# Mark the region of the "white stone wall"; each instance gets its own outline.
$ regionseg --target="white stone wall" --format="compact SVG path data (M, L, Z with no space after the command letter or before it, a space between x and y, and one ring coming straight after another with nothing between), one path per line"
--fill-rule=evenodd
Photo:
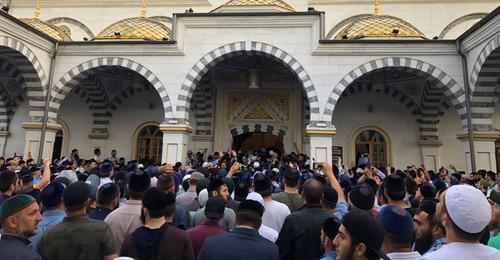
M439 138L442 143L440 154L441 165L437 166L439 167L443 166L447 168L450 164L454 165L458 169L466 170L466 157L463 143L457 139L457 133L460 133L462 130L460 124L460 120L456 110L451 106L445 113L442 118L438 126L439 128Z
M16 153L21 156L24 152L25 142L25 136L26 130L22 127L22 123L29 121L29 110L27 101L24 101L19 107L14 115L10 124L9 130L10 134L8 138L6 143L5 156L9 157Z

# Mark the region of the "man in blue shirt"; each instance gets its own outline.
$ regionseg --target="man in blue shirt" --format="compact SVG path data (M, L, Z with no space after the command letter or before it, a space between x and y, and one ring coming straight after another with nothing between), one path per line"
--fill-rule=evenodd
M333 241L338 232L338 230L341 224L341 222L333 217L332 218L328 218L324 221L322 230L321 235L321 240L324 251L323 257L319 260L333 260L337 257L336 256L335 246L333 245Z
M89 218L99 220L104 220L107 216L111 212L118 207L120 196L120 190L117 184L113 183L107 183L99 188L97 196L97 207L89 211Z
M43 219L39 222L36 234L30 238L32 247L36 250L38 242L41 237L46 230L54 226L62 221L66 215L62 201L63 195L65 189L64 185L58 182L53 182L44 188L41 193L41 202L45 210L43 214Z

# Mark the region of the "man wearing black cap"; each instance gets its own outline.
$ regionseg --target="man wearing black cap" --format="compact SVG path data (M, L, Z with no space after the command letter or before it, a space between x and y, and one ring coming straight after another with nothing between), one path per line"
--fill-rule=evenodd
M291 213L288 207L283 203L278 202L273 200L271 195L272 193L272 183L270 178L261 173L257 173L254 177L253 182L253 187L255 192L260 194L264 200L265 211L262 220L263 225L273 229L279 233L287 216Z
M320 260L334 260L336 257L335 247L333 244L334 239L338 232L338 230L341 224L340 220L335 219L337 218L332 217L325 219L325 220L323 224L321 235L321 244L324 250L324 254Z
M323 184L318 180L311 178L304 183L302 195L306 203L300 210L291 214L286 218L276 243L279 247L280 251L280 255L282 259L319 259L322 255L321 248L319 247L320 243L321 226L326 218L330 217L320 204L323 194Z
M112 211L118 207L119 203L120 195L120 191L118 185L114 183L107 183L99 188L97 196L97 206L89 211L89 218L99 220L104 220Z
M254 259L279 260L279 252L277 246L259 235L258 230L262 223L262 216L264 212L264 207L259 202L251 200L243 200L238 207L236 215L236 226L232 231L225 234L210 237L205 240L197 260L226 259Z
M329 214L335 217L339 220L341 220L343 216L347 213L348 209L348 207L344 192L339 182L335 176L333 171L333 167L329 164L325 162L323 163L322 164L324 173L326 174L330 187L336 191L338 197L337 198L336 206L334 212Z
M302 197L298 192L298 186L300 179L300 173L296 169L288 168L284 173L283 183L284 185L284 191L282 192L272 194L272 199L279 202L286 204L289 208L291 212L298 211L300 207L304 204Z
M488 246L495 248L500 250L500 196L500 192L493 190L492 189L488 198L491 204L492 213L492 217L489 225L490 225L491 230L493 230L494 234L495 235L491 237L488 242Z
M438 250L442 246L446 243L444 227L439 223L436 222L435 214L437 202L430 199L424 199L420 204L417 210L413 219L415 228L415 237L414 250L418 251L421 255Z
M140 221L142 203L141 201L145 191L149 188L151 179L147 174L137 171L131 174L130 174L128 183L126 187L126 191L129 198L123 206L111 212L104 220L110 227L115 241L119 248L127 235L131 233L142 225L141 220Z
M407 211L397 206L387 205L380 210L380 213L377 219L384 229L385 232L383 246L383 250L391 260L421 260L421 255L417 252L412 252L412 245L415 231L412 217Z
M324 186L323 192L323 196L321 200L321 205L326 212L330 215L333 215L336 209L336 205L338 200L338 194L334 189L329 186Z
M142 201L141 220L144 224L126 237L121 247L120 256L131 257L135 259L149 259L153 260L168 259L177 259L194 260L193 250L188 236L184 231L174 226L169 224L166 218L171 218L175 210L175 196L171 193L165 193L154 187L148 189L143 196Z
M351 190L348 195L350 208L353 208L366 211L372 216L376 216L376 215L375 211L371 211L374 205L375 200L375 196L371 190L371 188L365 184L359 184L354 186Z
M50 167L50 162L47 158L42 161L44 166L42 178L34 185L34 173L40 171L40 168L34 166L29 169L25 169L21 170L19 174L22 182L19 193L27 194L32 196L36 199L39 204L40 200L40 190L44 188L49 182L51 174Z
M224 215L225 203L224 199L216 196L208 199L205 209L204 213L207 218L207 220L203 222L199 225L187 231L188 236L189 236L193 246L195 257L197 257L205 239L211 236L221 234L225 232L219 225L218 222Z
M43 218L40 222L38 226L37 232L34 236L30 237L32 244L33 248L36 249L38 244L39 240L45 231L50 228L63 221L66 216L64 209L63 200L63 195L65 188L63 184L57 182L53 182L43 189L40 196L42 205L45 210L43 214Z
M336 260L377 260L383 257L381 249L384 239L384 231L381 225L370 215L364 211L354 209L344 215L341 225L333 242L336 248Z
M90 202L90 188L88 184L78 181L68 186L64 192L63 198L63 202L66 209L67 217L60 223L45 232L39 242L37 249L43 259L59 260L68 259L99 259L110 260L117 257L117 249L110 228L104 222L88 218L86 211Z

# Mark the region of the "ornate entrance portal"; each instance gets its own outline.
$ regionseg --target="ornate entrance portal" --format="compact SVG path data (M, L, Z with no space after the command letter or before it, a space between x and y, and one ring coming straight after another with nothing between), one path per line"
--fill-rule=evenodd
M246 154L264 149L267 151L271 150L275 152L280 155L284 153L284 147L283 140L279 136L267 133L255 132L251 132L249 133L241 134L233 137L232 149L237 151L241 151Z

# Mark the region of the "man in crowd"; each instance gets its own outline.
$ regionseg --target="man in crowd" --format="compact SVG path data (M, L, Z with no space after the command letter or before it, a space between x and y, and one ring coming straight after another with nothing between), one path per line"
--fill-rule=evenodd
M51 174L50 167L50 161L44 158L43 163L43 174L40 180L34 185L34 173L40 171L40 168L34 166L29 169L28 168L21 170L20 174L22 182L22 185L18 193L28 194L35 198L40 203L40 191L49 183Z
M120 207L109 214L104 220L110 227L115 241L119 248L127 235L130 234L142 225L141 220L140 221L142 202L141 202L144 192L150 187L150 177L144 173L138 171L130 174L129 181L126 188L129 198L122 207Z
M342 220L342 224L339 229L333 243L336 249L336 260L378 260L383 257L381 249L384 239L384 230L380 224L370 215L365 211L357 210L355 209L345 214Z
M329 217L320 204L323 193L323 187L322 183L315 179L309 179L304 183L302 195L306 203L300 210L291 214L286 218L276 243L280 251L280 255L282 259L319 259L322 255L320 244L321 227L325 219Z
M416 210L409 205L404 202L404 199L406 195L406 191L405 186L404 179L396 175L391 175L384 178L385 195L388 200L388 204L391 205L398 206L408 211L413 218Z
M284 173L283 183L284 187L284 191L282 192L272 194L272 199L278 202L284 203L288 206L290 211L293 212L298 211L303 204L303 200L301 196L298 192L298 186L300 178L300 173L295 169L287 168Z
M120 195L120 191L118 185L114 183L108 183L98 188L97 201L97 206L89 211L89 218L99 220L104 220L112 211L118 207L119 203Z
M333 216L339 220L342 220L343 216L347 213L348 209L348 206L344 192L339 182L335 176L333 171L333 167L329 164L325 162L322 165L323 170L326 176L330 186L332 188L336 191L337 195L337 200L336 207L334 211L332 216ZM330 215L332 214L331 212Z
M290 215L290 211L288 207L284 204L273 200L271 194L272 196L272 182L268 177L263 174L258 173L254 176L253 183L254 191L260 194L264 200L265 211L262 220L262 224L273 229L279 233L287 216Z
M338 194L334 189L329 186L324 186L323 192L323 196L321 200L321 205L326 212L330 215L332 215L335 213L338 200Z
M39 210L39 207L34 198L25 194L20 194L12 197L4 201L0 208L0 219L2 224L3 230L0 234L0 259L19 260L24 260L28 259L33 260L40 260L42 259L38 253L33 249L28 238L36 233L38 224L41 221L42 217Z
M349 204L350 208L353 208L366 211L371 215L373 216L372 209L374 205L375 200L375 196L373 192L371 191L370 187L364 184L358 184L351 189L348 195L349 199Z
M491 219L491 207L488 201L482 192L472 186L466 185L455 185L442 192L436 210L436 216L445 228L447 244L442 247L438 250L425 255L424 259L430 260L437 259L453 259L457 260L462 259L500 259L500 251L496 249L479 244L479 240L482 235L485 228L489 223ZM467 210L463 209L467 206Z
M0 172L0 191L2 194L3 199L5 200L15 195L15 194L20 188L20 184L21 184L17 174L13 171L6 169L5 169Z
M397 206L391 205L387 205L381 209L380 213L377 219L384 229L385 232L383 246L383 250L391 260L417 260L421 259L421 255L417 252L412 252L412 247L415 230L412 217L407 211Z
M229 196L227 185L220 179L215 178L210 181L207 189L209 198L214 197L219 197L223 199L227 203ZM219 226L226 231L230 231L234 227L235 221L235 212L231 209L226 207L224 211L224 215L222 219L219 220ZM194 220L194 225L199 225L207 219L204 213L205 207L198 210L195 215Z
M415 239L414 250L419 252L421 255L438 250L442 246L446 244L445 233L444 229L441 224L436 222L435 214L436 208L437 203L432 200L424 199L421 203L415 214L414 218L415 234Z
M218 222L224 215L225 203L224 199L216 196L211 198L207 201L204 213L207 219L199 225L195 227L188 230L187 233L192 243L195 257L197 257L201 249L206 238L214 235L218 235L224 233L224 230L219 226Z
M119 159L117 156L117 152L116 149L113 149L111 152L111 156L106 159L113 163L117 163Z
M90 186L84 182L78 181L68 186L64 192L63 201L66 211L67 217L60 223L45 232L39 241L37 249L43 259L59 260L60 259L98 259L111 260L117 257L117 249L111 231L106 223L88 218L86 211L90 203Z
M135 259L151 259L155 260L164 259L182 259L189 260L194 259L193 250L189 239L185 232L169 224L166 220L165 216L172 217L175 210L175 195L163 192L154 187L148 189L143 196L142 203L141 220L144 224L126 237L121 248L120 255L134 258Z
M340 221L332 217L325 219L324 223L323 224L321 235L321 245L324 250L324 254L320 260L334 260L336 257L335 247L333 243L334 239L338 232L339 228L341 224Z
M181 194L176 197L176 202L181 205L185 207L188 211L197 211L200 207L200 205L197 198L196 187L198 180L200 180L204 178L203 174L198 172L194 172L190 174L192 175L187 175L185 176L189 176L188 179L189 187L187 191Z
M244 200L238 207L236 215L236 226L231 232L224 234L210 237L206 239L198 256L198 260L225 259L257 259L276 260L280 259L279 254L278 247L274 244L260 236L257 231L262 223L262 217L264 212L264 208L259 202L251 200Z
M490 229L493 231L494 235L490 239L488 243L488 247L489 246L500 250L500 196L500 192L493 190L492 190L489 197L489 200L491 204L492 212L492 218L490 222Z
M30 238L33 248L36 250L39 240L45 231L59 223L63 221L66 216L64 209L63 200L63 194L65 189L64 185L58 182L53 182L43 189L41 193L41 203L45 210L43 213L43 218L38 225L38 228L36 234Z

